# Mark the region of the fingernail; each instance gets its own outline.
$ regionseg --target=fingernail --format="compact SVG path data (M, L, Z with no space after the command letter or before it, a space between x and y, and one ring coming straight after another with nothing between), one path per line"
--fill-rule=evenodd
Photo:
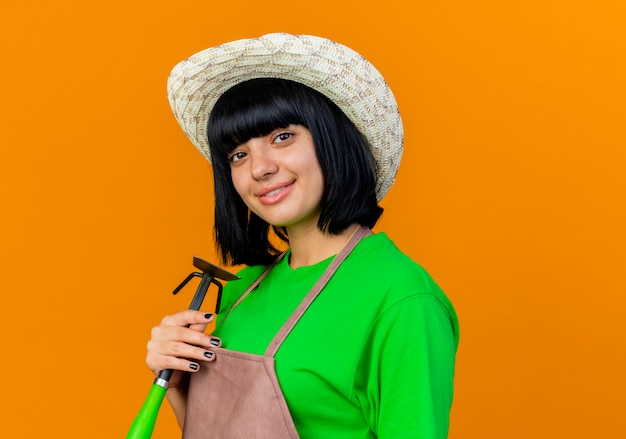
M194 363L192 363L189 365L190 369L195 370L199 369L198 368L198 364Z
M211 313L207 313L204 315L205 319L209 320L212 316L212 314Z
M211 359L213 356L213 354L214 353L206 351L208 352L204 352L204 356L209 359Z
M210 344L212 344L214 346L218 346L219 344L219 340L213 338L210 340Z

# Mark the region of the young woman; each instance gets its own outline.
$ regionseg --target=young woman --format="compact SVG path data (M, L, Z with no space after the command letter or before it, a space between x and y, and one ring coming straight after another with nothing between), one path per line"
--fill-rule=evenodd
M458 319L448 298L426 272L397 248L385 233L371 233L382 212L378 204L393 182L402 150L402 125L392 93L376 69L351 49L320 37L271 33L259 38L232 42L200 52L174 68L168 86L170 101L180 125L195 145L213 165L215 188L215 238L224 263L247 265L239 274L241 278L226 285L213 334L203 332L214 315L186 310L166 317L153 329L146 362L153 373L174 368L167 397L187 438L447 438L458 336ZM288 244L286 251L279 251L281 241Z

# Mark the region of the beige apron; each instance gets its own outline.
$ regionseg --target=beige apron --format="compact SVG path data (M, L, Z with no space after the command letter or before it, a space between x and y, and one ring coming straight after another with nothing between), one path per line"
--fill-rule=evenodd
M270 343L263 356L219 348L215 348L216 359L191 375L183 433L185 439L213 438L218 439L295 439L299 437L289 411L275 372L274 357L281 345L292 329L332 276L339 266L361 239L371 233L368 228L360 226ZM271 265L235 303L229 312L237 306L260 282L270 270Z

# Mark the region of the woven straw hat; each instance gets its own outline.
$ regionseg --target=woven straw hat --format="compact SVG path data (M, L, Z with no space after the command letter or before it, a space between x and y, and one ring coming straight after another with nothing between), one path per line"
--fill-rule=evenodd
M206 132L209 115L218 98L227 90L238 83L255 78L282 78L302 83L326 95L340 108L365 136L369 143L378 166L377 199L381 199L393 184L403 151L403 128L396 101L384 79L374 66L353 50L336 42L315 36L274 33L255 38L233 41L201 51L175 66L168 79L168 98L175 116L186 135L207 160L212 161Z

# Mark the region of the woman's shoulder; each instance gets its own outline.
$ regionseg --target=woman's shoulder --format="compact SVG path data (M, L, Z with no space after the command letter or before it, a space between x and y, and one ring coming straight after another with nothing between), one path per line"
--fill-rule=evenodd
M355 249L351 257L355 267L358 267L373 274L386 276L391 274L402 278L415 276L422 277L426 274L424 268L405 253L399 249L386 233L380 232L369 236L363 239Z
M447 308L451 307L449 300L436 282L422 265L415 261L405 253L399 249L386 233L380 232L369 236L363 239L353 252L346 267L346 274L351 277L353 282L366 286L371 291L385 291L384 297L393 302L411 296L423 294L433 296L441 302Z

